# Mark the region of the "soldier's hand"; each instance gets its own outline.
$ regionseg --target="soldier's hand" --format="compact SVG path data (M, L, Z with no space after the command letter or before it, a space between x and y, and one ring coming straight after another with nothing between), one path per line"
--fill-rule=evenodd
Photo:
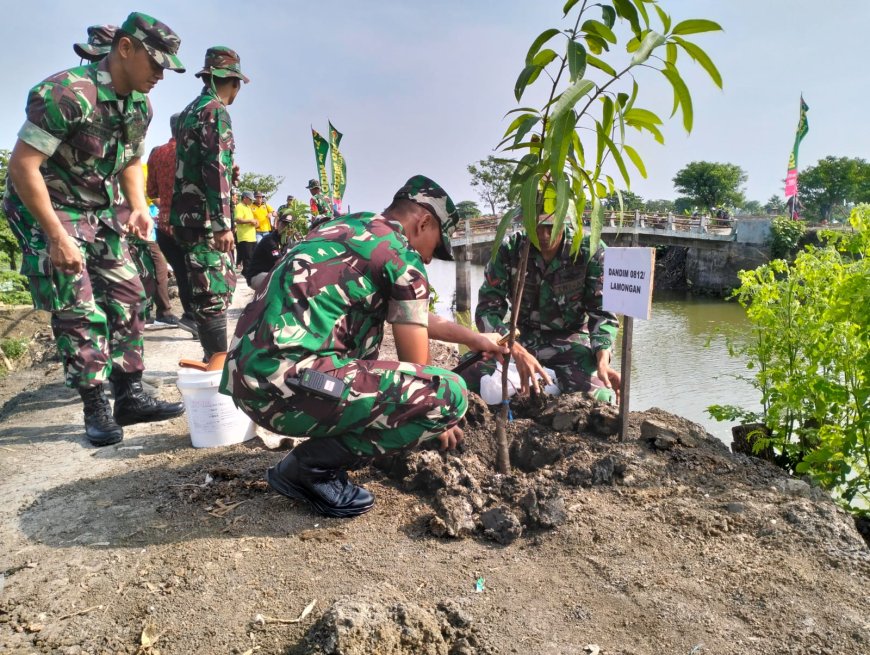
M234 238L231 230L227 230L214 233L214 248L223 253L230 253L234 247Z
M438 438L441 445L440 450L453 450L463 440L464 433L457 425L443 432Z
M536 393L542 390L544 386L554 384L539 361L520 344L515 341L513 347L511 354L516 363L517 369L521 382L520 394L527 395L532 388ZM544 384L540 385L539 376Z
M53 266L62 273L66 275L77 275L81 273L83 269L83 260L81 252L75 240L67 234L63 234L59 239L49 241L49 254L50 260Z
M620 373L610 367L611 354L611 350L601 350L596 353L597 365L597 374L599 378L606 387L614 391L617 404L620 402L621 378Z
M150 240L153 224L150 214L145 211L137 210L132 210L127 225L127 232L143 240Z
M467 344L470 349L475 351L484 353L484 358L489 359L494 356L498 356L499 360L503 361L503 355L507 354L508 350L506 346L499 345L497 342L502 336L497 333L476 333L473 343Z

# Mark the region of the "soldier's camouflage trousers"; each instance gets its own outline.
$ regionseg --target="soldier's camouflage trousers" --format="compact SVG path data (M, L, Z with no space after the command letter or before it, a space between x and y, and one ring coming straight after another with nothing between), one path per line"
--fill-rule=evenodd
M106 381L113 368L117 371L130 373L143 371L143 336L145 295L136 267L131 259L126 241L116 232L101 224L93 242L77 241L84 263L84 269L80 275L67 275L54 269L49 257L47 245L41 233L32 235L27 243L21 243L23 252L22 274L28 276L34 307L52 312L52 328L64 367L67 386L75 388L94 387Z
M441 368L391 361L369 360L355 360L339 369L329 370L321 368L328 360L315 360L313 368L342 379L347 385L341 400L326 400L301 391L288 398L277 397L263 400L236 399L237 404L258 424L277 433L294 436L323 437L339 437L345 446L358 455L369 456L405 449L436 437L445 430L456 425L467 410L467 396L464 381L457 375Z
M561 333L548 331L541 333L522 333L518 341L545 367L552 369L556 375L562 393L582 392L594 399L604 402L615 403L615 393L604 385L597 374L597 362L591 346L589 335L585 333ZM462 376L466 382L469 390L479 393L481 377L494 373L496 364L494 360L480 362L463 371Z
M229 255L216 250L211 246L203 233L202 237L195 241L177 241L184 250L191 290L191 309L197 322L201 324L212 318L224 315L231 304L236 284L236 275L232 261Z
M133 236L128 236L129 251L139 274L145 293L145 305L143 309L145 318L147 319L153 316L154 300L157 289L157 274L155 265L148 242Z

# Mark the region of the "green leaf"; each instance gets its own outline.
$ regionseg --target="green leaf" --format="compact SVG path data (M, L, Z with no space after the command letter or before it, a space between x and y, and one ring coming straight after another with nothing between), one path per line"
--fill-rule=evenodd
M568 210L571 192L568 176L563 173L557 178L556 187L556 205L554 213L554 222L552 230L552 234L558 234L562 229L564 225L564 221Z
M615 103L617 118L618 116L619 123L620 143L624 144L625 140L625 126L624 111L621 102Z
M599 196L592 194L592 210L590 220L590 258L598 250L603 224L603 213Z
M654 31L650 30L646 34L643 39L640 46L634 54L631 61L632 65L637 65L646 61L649 57L653 50L665 43L666 37Z
M598 178L603 161L603 157L605 142L602 137L604 133L601 124L596 119L595 123L597 136L597 140L596 144L597 148L596 153L596 168L593 177Z
M533 65L543 68L553 61L558 55L553 49L544 49L535 56L532 62Z
M599 54L608 49L606 41L600 37L593 35L588 35L584 37L587 45L588 50L595 54Z
M560 33L560 30L554 28L550 28L541 33L532 44L526 56L525 64L530 65L541 47L554 36Z
M602 115L602 123L604 131L608 133L610 132L613 124L614 112L614 104L612 99L607 94L602 97L603 108Z
M541 173L535 173L526 180L523 184L520 197L521 203L523 221L526 231L534 245L539 248L539 244L536 233L537 219L537 204L538 188L541 177Z
M550 149L550 179L557 179L562 173L571 143L571 139L570 134L574 132L574 127L576 119L576 114L572 111L567 111L551 123L552 129L549 135Z
M670 30L671 24L671 18L658 4L653 5L658 14L661 21L663 25L663 32L667 34Z
M638 171L643 178L647 178L647 173L642 159L633 147L624 144L623 149Z
M602 21L607 27L612 29L615 23L616 17L616 13L613 7L606 5L601 5L602 13Z
M519 210L516 208L511 208L503 214L498 224L495 236L493 247L491 254L490 261L494 261L498 251L503 241L508 228L512 224L514 217Z
M576 157L578 162L581 166L585 166L585 152L581 141L578 134L575 129L572 135L572 150Z
M633 106L638 94L639 90L639 86L636 80L633 81L632 93L628 102L624 105L625 111L630 110Z
M621 153L617 148L612 140L605 132L601 131L599 136L604 142L607 147L610 151L617 166L626 184L626 188L630 189L630 178L623 158Z
M567 15L570 11L580 0L567 0L563 8L563 17Z
M614 77L617 75L616 70L608 64L602 60L592 55L587 55L586 60L588 65L590 65Z
M625 108L627 102L629 98L629 94L623 92L617 93L617 105L620 107Z
M516 108L509 111L503 116L506 117L511 114L521 112L533 113L538 114L540 113L538 109L531 107L519 107L521 108Z
M533 65L528 65L521 72L515 84L515 96L518 102L521 98L524 91L529 84L533 83L540 73L542 69L540 67Z
M532 153L524 155L517 165L511 177L509 188L510 188L509 196L514 199L518 197L523 183L533 174L539 161L539 155Z
M600 37L600 38L613 44L617 43L616 37L611 28L599 21L593 20L586 20L580 28L582 32Z
M578 79L582 78L585 73L586 67L586 49L578 41L572 40L568 42L567 51L567 57L570 77L570 81L574 82Z
M534 118L535 116L531 114L526 113L519 116L514 119L509 126L505 132L504 137L506 137L519 127L522 123L530 118Z
M677 35L684 35L707 32L714 31L722 31L722 27L717 23L713 21L704 19L690 19L678 23L674 28L672 34Z
M645 27L649 27L649 16L645 6L645 0L632 0L633 4L637 9L639 14L643 19Z
M629 21L633 32L637 34L641 32L638 13L634 6L631 4L630 0L613 0L617 15Z
M515 139L515 143L520 143L522 139L541 119L538 115L527 120L523 124L522 123L517 131Z
M579 99L591 91L596 85L589 80L581 79L576 82L561 93L558 100L553 106L550 116L551 120L554 120L570 109L572 109Z
M662 120L654 113L648 110L640 108L631 108L625 112L626 121L631 122L639 122L654 125L662 124Z
M703 49L698 46L679 37L673 37L674 41L680 45L692 59L702 66L709 75L713 81L720 89L724 86L721 75L713 62Z
M672 65L676 64L677 58L677 49L675 43L666 43L666 61Z
M693 123L693 109L691 96L688 88L674 67L666 66L661 72L671 83L674 89L675 99L675 104L678 103L682 107L683 125L687 132L691 131Z

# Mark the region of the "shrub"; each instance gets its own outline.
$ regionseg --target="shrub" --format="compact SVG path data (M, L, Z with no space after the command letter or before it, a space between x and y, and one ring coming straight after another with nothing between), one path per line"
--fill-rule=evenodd
M805 224L801 221L782 216L776 216L772 222L772 231L771 252L772 258L782 259L790 257L797 249L800 239L806 230Z

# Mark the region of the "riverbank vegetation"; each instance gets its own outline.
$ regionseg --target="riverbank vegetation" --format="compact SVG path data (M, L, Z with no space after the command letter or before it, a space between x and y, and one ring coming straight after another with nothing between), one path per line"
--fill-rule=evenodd
M857 205L849 219L853 232L826 234L824 247L808 247L790 263L780 259L740 275L741 284L734 295L747 312L753 331L744 348L731 347L732 355L744 358L753 375L748 379L760 394L762 412L749 412L731 405L714 405L707 410L716 419L759 424L750 434L756 453L764 453L792 473L808 476L827 489L850 511L870 516L870 204Z

